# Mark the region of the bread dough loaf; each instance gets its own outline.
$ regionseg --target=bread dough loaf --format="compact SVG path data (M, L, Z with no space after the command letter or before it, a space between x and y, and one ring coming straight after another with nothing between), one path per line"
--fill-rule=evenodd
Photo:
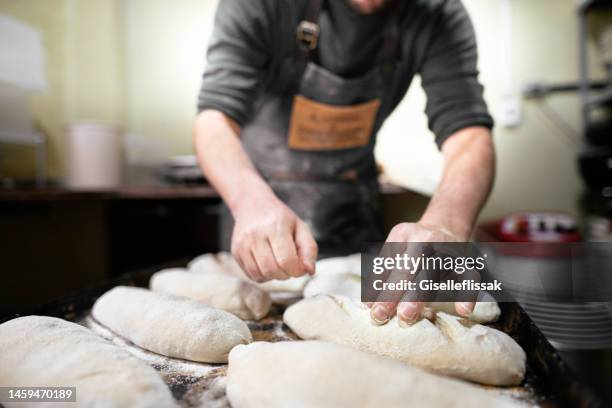
M290 278L286 280L272 280L261 283L256 283L250 280L237 262L230 253L225 252L221 252L215 255L209 254L205 254L193 259L188 265L188 269L197 272L204 272L216 270L225 272L254 284L260 288L270 293L283 292L287 292L300 295L309 279L308 275L296 278Z
M347 298L324 296L318 296L300 301L287 309L284 314L284 321L301 339L317 339L331 341L378 354L388 356L433 372L481 383L495 385L515 385L520 383L524 377L526 356L520 346L510 337L503 332L467 321L441 312L437 314L434 323L427 319L422 319L410 327L400 327L396 316L385 325L379 326L373 324L368 309L360 303L354 302Z
M143 348L162 355L200 362L219 363L226 363L228 353L234 346L251 342L252 336L246 324L234 315L185 298L152 292L145 289L119 286L109 291L99 298L94 305L92 315L98 322L124 338Z
M169 389L154 369L124 350L104 339L82 326L56 318L39 316L25 316L0 324L0 386L23 387L76 387L76 394L79 407L152 407L177 407ZM41 402L31 406L58 406L58 402L45 404ZM21 402L14 406L24 406ZM78 404L66 403L70 406Z
M513 403L475 385L434 375L392 360L328 342L314 341L288 341L274 343L256 342L249 345L236 347L230 354L227 378L227 396L233 408L286 407L316 408L355 407L373 408L386 407L470 408L513 407Z
M302 297L306 298L322 294L345 296L356 301L361 301L361 255L357 253L346 257L337 257L324 259L317 262L317 272L307 284L304 289ZM496 301L490 294L483 292L483 297L476 304L473 312L467 318L473 322L484 323L496 321L502 313ZM423 311L423 316L430 316L434 313L440 311L453 315L457 315L454 302L435 302L427 305L428 309Z
M361 277L360 273L361 263L361 254L355 254L345 257L340 257L328 258L317 261L316 269L316 273L306 285L303 291L303 298L315 296L321 294L339 295L348 297L355 300L361 300Z
M491 300L481 301L477 302L472 313L467 317L470 321L478 323L488 323L496 321L502 313L496 301L491 296ZM457 315L454 302L436 302L428 304L428 307L435 312L442 312L453 315Z
M333 295L341 295L357 301L361 301L361 283L359 277L348 273L322 272L318 271L306 285L303 291L303 297L306 298L324 294Z
M335 295L344 296L356 301L361 301L361 283L359 279L351 275L337 274L324 274L316 273L306 285L303 291L303 297L306 298L321 295Z
M187 265L187 269L191 271L198 272L203 272L214 271L227 273L228 271L222 266L218 260L216 254L208 253L198 256L190 261Z
M335 257L322 259L316 262L316 270L317 274L334 274L351 275L361 278L361 253L356 253L351 255L343 257Z
M160 271L154 274L149 282L152 291L183 296L231 313L244 320L258 320L266 316L270 310L271 300L269 294L251 283L217 270L210 270L205 273L194 273L185 269L175 268Z
M304 298L320 295L328 295L343 296L348 298L357 302L361 302L361 283L353 274L327 273L329 274L317 273L305 287L303 293ZM488 323L496 321L502 313L496 301L492 298L489 300L477 302L472 313L465 318L476 323ZM458 316L456 311L454 302L435 302L433 303L428 303L422 313L423 316L431 316L438 312L442 312L456 316Z

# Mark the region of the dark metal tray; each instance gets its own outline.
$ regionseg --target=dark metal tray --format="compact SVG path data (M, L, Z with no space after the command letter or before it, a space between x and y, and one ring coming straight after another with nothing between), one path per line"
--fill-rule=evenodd
M164 357L141 349L116 335L99 325L89 316L89 311L96 299L106 291L117 285L125 285L147 287L151 275L156 271L165 267L183 265L187 262L177 262L152 269L132 273L120 278L87 289L66 298L33 310L29 314L53 316L82 324L130 351L138 357L145 360L158 370L182 406L204 406L222 407L230 406L225 396L225 378L226 364L202 364ZM525 380L519 387L495 388L500 394L522 402L527 406L556 407L603 407L603 404L591 389L577 381L574 375L529 317L517 303L499 303L502 311L500 320L490 325L505 332L518 342L527 354L527 372ZM260 321L248 323L255 340L270 341L282 341L298 339L282 321L283 305L274 305L269 316ZM1 323L16 316L8 316L0 319Z

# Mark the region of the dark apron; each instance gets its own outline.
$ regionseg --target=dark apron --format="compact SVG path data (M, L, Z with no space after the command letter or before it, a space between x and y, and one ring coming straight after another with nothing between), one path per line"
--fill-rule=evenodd
M302 44L292 62L301 78L283 91L266 93L260 97L253 117L243 128L241 134L242 143L251 160L278 197L309 225L318 244L320 255L343 255L361 251L364 244L384 240L381 201L378 187L376 166L373 152L376 132L382 123L384 106L378 112L369 142L365 146L335 150L309 151L292 149L288 145L288 132L294 99L296 94L321 103L340 106L353 106L377 99L383 101L388 87L392 86L397 58L398 27L396 13L392 13L390 24L386 25L383 48L374 68L361 77L344 79L311 61L311 48ZM229 249L233 222L228 210L224 207L222 221L222 246ZM305 21L316 24L322 0L312 0Z

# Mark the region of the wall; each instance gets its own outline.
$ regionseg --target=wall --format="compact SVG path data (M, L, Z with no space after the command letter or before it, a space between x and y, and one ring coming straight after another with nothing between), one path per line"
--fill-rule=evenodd
M52 177L62 177L63 135L66 124L78 120L93 120L123 125L125 112L123 105L124 95L124 67L122 47L123 37L120 22L120 0L0 0L0 11L42 31L46 50L48 89L31 97L31 106L36 124L49 138L49 172ZM34 155L30 148L2 145L2 165L0 172L18 178L32 178L34 171Z
M497 179L493 193L481 217L494 217L522 209L556 209L575 213L578 196L582 189L575 163L577 144L570 141L544 114L536 101L522 101L522 123L514 129L505 129L498 125L495 129L494 136L498 154ZM518 97L525 84L535 80L550 82L570 82L578 79L577 23L575 13L575 0L512 0L512 40L511 91ZM426 119L423 113L426 98L416 82L397 112L388 120L377 147L377 158L384 163L392 178L403 184L415 186L419 191L431 192L440 176L442 160L433 143L433 135L426 131ZM496 117L504 91L504 76L507 71L503 63L504 49L502 27L502 1L478 0L463 0L475 25L479 45L481 80L487 89L485 95L492 112ZM551 97L547 102L577 132L580 127L579 100L576 93ZM593 69L592 77L603 77L599 69ZM596 65L595 53L591 51L591 66Z
M60 147L60 139L65 114L64 103L65 94L64 57L64 43L65 33L63 24L65 0L0 0L0 12L10 15L42 31L46 52L48 90L43 93L34 96L30 102L38 125L52 136L49 145L49 159L53 174L57 174L60 161L59 155ZM14 177L33 177L34 155L30 149L5 145L1 145L2 152L0 174L8 174Z
M62 125L70 120L88 118L124 123L129 157L132 162L157 162L168 155L191 153L191 126L204 58L205 49L217 0L183 0L176 2L160 0L0 0L0 9L42 29L48 48L50 89L32 100L38 121L52 134L52 166L55 173L59 170ZM556 209L575 212L577 197L582 188L575 166L576 144L565 137L558 127L544 115L535 101L522 101L522 124L514 129L495 128L495 137L498 153L498 176L493 194L484 212L485 217L501 215L517 209ZM517 97L526 82L539 79L549 82L575 80L578 76L575 0L512 0L513 11L512 38L511 91ZM425 99L416 79L406 98L381 132L376 152L378 158L393 179L417 191L429 193L434 189L440 174L442 160L427 129L423 112ZM474 21L479 42L481 77L492 112L496 113L504 90L502 78L507 71L501 62L504 49L501 28L502 0L463 0ZM550 97L549 104L574 129L579 129L579 100L574 94Z
M205 60L206 45L211 32L217 0L182 0L178 2L163 0L124 0L123 5L127 69L127 112L129 133L127 137L128 156L132 163L156 163L170 155L192 153L192 123L196 113L196 102Z
M185 154L191 151L191 122L203 64L204 53L216 0L183 0L179 5L161 0L126 0L124 4L127 52L128 112L132 158L138 161L157 160L165 154ZM484 217L498 216L518 209L558 209L575 213L577 196L582 188L574 163L577 149L542 112L535 101L523 101L522 106L522 124L514 129L495 128L495 140L498 151L498 176L493 194L483 213ZM577 28L573 0L512 0L513 7L511 86L514 95L519 97L524 83L540 79L548 82L577 80L578 76L577 49ZM442 160L428 131L424 111L425 99L417 78L403 102L382 130L376 151L377 157L394 180L419 192L432 193L441 173ZM500 63L503 51L501 30L502 0L463 0L474 21L479 43L481 76L492 113L496 114L504 89L502 78L508 71ZM580 125L578 96L570 94L550 98L550 104L576 131ZM144 146L143 140L155 143Z

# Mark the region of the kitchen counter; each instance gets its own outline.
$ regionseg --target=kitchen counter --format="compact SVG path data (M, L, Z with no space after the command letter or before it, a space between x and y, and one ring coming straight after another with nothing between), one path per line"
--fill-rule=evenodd
M126 185L107 190L78 190L55 186L40 188L22 188L0 189L0 202L46 201L83 200L164 200L219 199L217 192L210 185L195 185L191 186L181 185L172 185L157 183L152 183L147 185ZM381 184L381 194L386 195L418 194L404 188L387 182Z
M221 199L213 188L205 185L189 186L176 186L164 184L151 178L140 180L128 180L125 185L115 189L98 191L74 190L52 185L44 188L24 187L0 189L0 250L5 280L4 290L0 289L0 314L27 309L37 303L43 303L104 280L153 265L184 258L191 259L200 253L219 251L219 212ZM428 201L427 197L388 183L381 183L382 199L386 214L385 229L400 221L413 221L420 215Z
M200 186L196 187L184 186L174 186L154 185L152 186L124 186L109 190L76 190L60 187L56 187L25 189L8 189L0 190L0 202L21 201L52 201L75 200L105 200L138 199L152 200L159 199L197 199L220 198L215 190L209 186Z

